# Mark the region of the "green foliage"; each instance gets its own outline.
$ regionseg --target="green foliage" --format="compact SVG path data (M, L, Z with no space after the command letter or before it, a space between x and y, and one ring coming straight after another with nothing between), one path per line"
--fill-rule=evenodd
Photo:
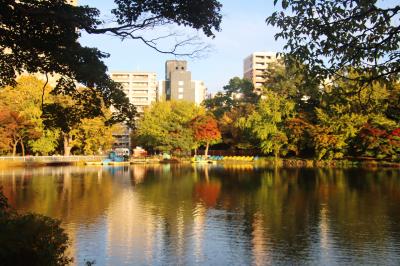
M39 138L35 140L29 140L29 145L32 151L36 154L44 155L48 155L54 153L58 145L59 140L60 136L60 132L57 130L44 130L42 136Z
M257 145L257 141L252 135L247 128L239 127L237 122L240 117L245 117L252 113L260 97L255 91L252 82L246 79L235 77L229 80L229 84L223 87L223 92L219 92L214 98L205 100L204 104L207 109L218 119L219 127L221 131L223 142L233 148L240 149L244 149L253 148Z
M0 260L2 265L68 265L73 261L66 254L69 243L67 234L63 230L60 225L60 221L45 216L34 214L19 214L12 210L8 204L6 199L0 190Z
M314 109L320 105L322 96L322 91L320 88L319 82L307 75L307 66L304 65L297 62L291 62L286 55L283 59L279 59L275 62L269 64L264 75L268 78L264 84L264 90L276 92L279 95L295 102L296 106L296 111L302 114L305 118L315 120Z
M79 137L83 147L83 153L86 155L104 154L107 151L111 149L114 141L113 132L116 131L118 126L116 125L112 127L105 125L105 119L103 118L98 117L91 119L84 119L81 125L78 130L79 130L78 139Z
M171 152L172 151L180 151L187 152L196 146L190 126L190 122L196 117L205 113L204 109L196 106L192 103L181 101L170 101L166 102L159 102L152 105L149 109L145 110L143 117L138 121L137 138L138 142L146 147L161 151Z
M238 121L239 125L243 128L250 128L253 133L259 140L261 151L267 154L272 152L276 157L280 154L285 154L287 151L288 138L286 134L284 125L286 120L293 117L295 113L295 105L292 101L282 98L277 93L267 91L263 94L265 98L260 101L255 111L251 115L246 118L243 118Z
M283 11L277 11L267 18L267 23L282 29L275 36L276 40L280 38L287 41L284 48L288 50L289 59L304 63L309 66L311 76L317 76L322 82L326 77L338 75L350 67L354 67L359 74L369 73L369 75L359 75L356 79L360 85L373 80L398 81L400 69L400 55L398 51L398 44L400 40L398 18L400 11L400 5L394 4L385 5L376 0L368 1L359 1L339 0L327 1L319 0L311 1L281 0ZM275 5L279 1L275 0Z
M246 79L242 79L237 77L233 77L235 78L230 79L229 84L223 87L223 92L218 93L211 99L207 99L204 103L205 107L215 115L215 117L220 118L226 113L237 107L249 104L256 104L259 99L259 95L255 93L254 88L252 82Z

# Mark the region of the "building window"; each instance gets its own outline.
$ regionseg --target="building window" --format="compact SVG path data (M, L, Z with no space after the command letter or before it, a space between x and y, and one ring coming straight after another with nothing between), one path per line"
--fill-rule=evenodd
M112 77L120 79L121 78L129 78L129 74L112 74Z
M133 75L133 79L148 79L148 75L140 75L136 74L138 75Z
M180 86L184 86L184 81L178 81L178 85Z
M183 94L179 94L178 97L178 99L183 99Z
M179 87L178 90L179 93L183 93L184 89L185 88Z

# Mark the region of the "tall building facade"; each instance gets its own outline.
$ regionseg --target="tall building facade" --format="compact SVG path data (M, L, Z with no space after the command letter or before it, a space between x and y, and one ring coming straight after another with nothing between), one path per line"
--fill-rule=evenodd
M272 52L255 52L244 59L243 66L243 77L247 79L251 80L256 90L260 90L264 83L266 79L265 72L268 67L270 63L277 61L276 53Z
M111 72L111 78L116 82L120 83L124 92L129 99L130 103L135 106L139 114L143 113L145 108L149 106L154 102L157 101L158 96L157 94L158 86L157 77L156 73L150 72ZM121 132L115 132L113 135L116 140L113 146L115 148L126 148L131 149L130 136L130 132L128 128L124 128Z
M156 73L150 72L112 72L111 77L114 81L121 84L124 92L129 99L130 103L134 105L137 109L138 113L143 113L145 108L149 106L154 102L157 101L158 85L157 77Z
M164 87L162 91L164 92L162 99L169 100L183 100L199 104L205 99L206 89L203 81L196 81L192 80L191 72L187 68L187 61L179 60L167 60L165 66L165 81L160 82L160 87Z
M207 93L207 89L205 86L204 82L200 80L193 80L192 82L192 86L194 89L194 100L195 104L200 105L206 98Z

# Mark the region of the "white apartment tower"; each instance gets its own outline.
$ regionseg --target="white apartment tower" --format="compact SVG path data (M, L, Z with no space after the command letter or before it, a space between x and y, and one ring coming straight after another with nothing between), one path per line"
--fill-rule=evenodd
M194 101L196 105L199 105L206 99L207 89L205 86L204 82L200 80L192 80L192 86L194 89Z
M157 94L158 86L157 77L156 73L150 72L112 72L111 77L114 81L120 83L122 86L123 90L129 99L130 103L134 105L139 113L143 113L145 107L150 106L153 102L157 101Z
M150 72L129 72L123 71L121 72L111 72L111 78L116 82L121 84L124 92L129 99L130 103L135 106L139 114L143 113L145 108L151 105L152 103L157 101L157 94L158 86L157 77L156 73ZM122 132L114 133L113 135L116 140L113 146L115 148L126 148L131 149L130 136L130 130L126 127Z
M254 52L254 53L245 58L243 64L243 77L252 81L254 86L257 91L261 89L266 79L265 75L265 71L270 63L277 61L276 53L272 52Z

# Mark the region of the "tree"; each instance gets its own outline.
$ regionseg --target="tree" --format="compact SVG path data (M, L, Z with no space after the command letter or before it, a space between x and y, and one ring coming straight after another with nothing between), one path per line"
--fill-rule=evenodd
M277 62L270 63L264 74L266 78L264 85L264 90L276 92L280 96L295 102L296 106L296 111L309 119L313 120L315 118L314 109L320 105L323 92L319 83L319 82L307 76L306 66L301 64L294 64L280 58Z
M233 77L226 86L223 87L223 91L218 93L211 99L205 100L204 105L217 119L218 121L222 136L223 142L233 148L244 149L253 148L256 143L254 141L246 128L237 127L237 120L241 117L245 117L254 111L255 105L261 97L255 92L252 82L246 79L242 79L237 77Z
M48 155L55 152L58 146L60 135L60 131L55 129L51 130L45 129L42 132L41 137L35 140L29 140L29 145L32 151L41 155Z
M282 152L284 154L288 151L284 149L284 146L288 144L288 138L285 132L285 124L286 120L292 118L295 113L295 106L293 102L277 95L276 93L268 91L264 93L264 99L260 100L255 111L247 117L242 117L238 122L242 128L249 128L254 135L259 141L262 152L267 153L273 153L276 159Z
M12 156L16 156L17 146L19 143L22 150L22 155L25 156L25 148L24 141L29 138L33 139L38 137L38 133L39 132L35 131L34 125L20 114L19 113L6 108L0 109L0 136L5 139L9 141L9 146L12 150Z
M34 130L38 133L39 138L27 138L25 144L29 150L29 147L33 152L46 155L54 151L58 145L59 132L44 128L41 108L42 106L42 101L52 102L53 98L50 94L51 88L42 81L33 76L27 75L23 75L17 79L18 84L14 87L10 86L3 88L0 92L0 106L5 106L9 109L19 113L21 115L34 126Z
M374 80L397 81L400 73L400 54L398 50L400 39L400 26L398 22L400 11L400 5L393 4L387 7L379 4L377 0L366 1L340 0L327 1L319 0L308 1L286 0L274 0L274 5L281 1L283 12L277 11L267 18L267 23L278 27L282 30L275 35L276 40L280 38L287 41L285 48L288 52L288 59L303 63L308 66L312 76L317 76L321 81L327 77L336 78L350 67L355 69L361 74L368 73L368 76L360 75L356 78L362 84Z
M34 214L18 214L10 207L1 190L0 193L0 260L3 265L69 265L73 260L65 254L69 244L68 236L62 228L59 221L45 216Z
M255 92L254 87L251 81L246 79L242 79L238 77L233 77L235 78L230 79L229 83L223 87L223 91L216 94L214 98L210 99L206 99L204 103L205 107L213 113L217 118L221 118L225 113L231 110L236 107L242 106L248 104L256 104L260 96Z
M190 127L190 123L195 117L205 113L204 109L196 106L192 103L180 101L155 102L149 109L145 110L143 117L138 121L137 136L138 142L148 148L168 152L174 152L179 151L188 152L195 147L195 142L193 137L193 133Z
M218 143L221 139L221 133L218 127L217 121L212 117L210 116L204 115L206 116L198 116L191 121L191 124L194 136L195 141L200 144L206 144L205 155L207 158L208 154L209 145L212 144Z
M86 6L71 6L64 0L28 0L19 1L5 0L0 3L0 86L9 85L15 85L15 75L26 71L30 73L43 73L47 78L49 74L57 74L59 78L54 93L59 94L67 94L77 98L86 96L78 93L71 93L77 90L77 83L89 88L89 92L101 96L106 106L113 106L119 113L113 117L112 122L130 119L135 115L135 110L129 103L127 98L121 101L123 94L118 84L112 81L106 72L107 68L102 60L109 56L96 49L81 46L78 40L81 30L91 34L109 34L123 38L130 38L140 40L160 52L166 52L157 48L156 41L162 39L156 37L147 39L143 36L145 32L155 27L173 23L201 30L208 37L214 37L214 30L218 31L221 20L220 9L221 5L215 0L200 1L195 3L189 0L181 1L176 0L167 2L158 0L135 1L131 0L115 0L116 6L112 11L113 19L112 25L108 25L99 18L100 13L97 9ZM193 40L180 40L168 53L179 54L178 47L193 44ZM88 105L95 111L100 110L98 105Z
M110 126L105 126L105 118L99 117L91 119L84 119L78 129L78 137L83 148L83 154L88 155L102 154L107 151L111 149L114 142L113 132L117 130L118 125Z
M81 144L80 139L78 136L79 132L79 127L84 119L92 119L103 115L103 111L100 107L95 113L89 104L85 104L82 100L80 102L74 101L70 96L58 96L53 103L45 104L43 110L44 126L53 130L58 130L61 132L61 136L63 140L64 156L69 156L73 147L77 146ZM100 98L95 98L88 101L95 101L98 106L103 106L102 102ZM80 91L87 91L87 88L81 88ZM91 93L90 96L94 96ZM87 100L84 97L83 100Z

